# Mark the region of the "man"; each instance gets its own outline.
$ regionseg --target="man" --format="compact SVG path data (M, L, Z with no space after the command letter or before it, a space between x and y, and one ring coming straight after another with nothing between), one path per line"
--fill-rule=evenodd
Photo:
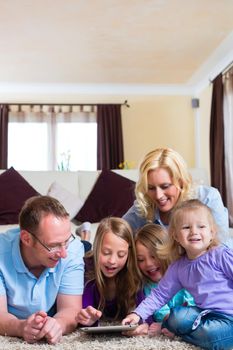
M19 223L20 229L14 229L0 235L0 334L21 337L29 343L35 343L44 337L50 345L59 342L63 334L71 333L77 327L75 318L82 306L83 280L83 244L71 234L69 215L59 201L51 197L45 196L38 196L28 199L19 214Z

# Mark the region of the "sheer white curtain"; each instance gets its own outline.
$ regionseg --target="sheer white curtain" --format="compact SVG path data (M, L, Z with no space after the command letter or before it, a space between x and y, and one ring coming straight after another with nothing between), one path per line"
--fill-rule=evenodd
M233 227L233 67L223 75L224 93L224 125L225 161L226 184L227 194L227 205L229 212L230 226Z
M97 134L96 111L95 106L45 106L11 106L9 116L8 167L13 165L16 169L23 170L95 170L97 158Z

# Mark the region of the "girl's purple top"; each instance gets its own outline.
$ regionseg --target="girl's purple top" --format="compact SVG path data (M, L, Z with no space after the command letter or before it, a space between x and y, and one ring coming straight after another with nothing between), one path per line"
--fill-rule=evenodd
M154 313L154 311L159 309L169 301L180 289L184 288L190 292L194 299L197 306L201 308L227 314L233 316L232 299L233 301L233 250L223 246L219 246L210 250L196 259L191 260L184 256L170 265L164 276L159 283L157 289L153 289L150 294L134 311L144 320Z
M85 308L88 306L92 306L97 309L98 309L100 298L99 292L96 284L95 280L88 280L88 272L94 270L94 261L93 256L88 256L90 257L84 257L85 265L85 285L83 294L82 299L82 307ZM114 319L117 313L117 303L116 299L112 299L114 300L106 300L106 304L104 309L103 311L104 317L108 319ZM136 296L136 300L135 302L136 306L140 304L145 298L145 295L142 288L138 292ZM149 325L153 322L153 318L151 315L146 321ZM127 315L123 314L118 317L123 318ZM93 324L94 327L97 324Z
M90 280L92 281L87 282L84 289L83 298L83 308L85 308L90 305L97 309L99 304L100 299L99 292L96 285L95 280ZM117 306L116 299L114 299L110 301L106 301L106 304L103 313L106 318L113 318L116 316L117 310ZM142 290L140 290L137 294L136 301L136 305L139 305L144 298L145 298L144 294ZM120 315L119 318L123 318L127 315Z

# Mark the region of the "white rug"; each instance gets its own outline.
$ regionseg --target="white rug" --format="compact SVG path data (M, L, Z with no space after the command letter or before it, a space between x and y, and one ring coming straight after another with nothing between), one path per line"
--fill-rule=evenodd
M110 335L105 336L101 335L87 335L77 331L69 335L64 336L61 342L56 345L49 345L43 342L35 344L27 344L22 340L17 338L0 336L0 350L19 350L23 349L32 350L70 350L120 350L124 349L131 350L196 350L201 349L184 342L177 338L174 340L170 340L163 336L150 338L147 336L130 337Z

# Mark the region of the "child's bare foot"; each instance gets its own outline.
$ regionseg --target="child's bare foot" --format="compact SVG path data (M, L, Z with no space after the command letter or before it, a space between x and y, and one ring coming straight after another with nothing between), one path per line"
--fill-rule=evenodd
M91 229L91 224L89 222L85 222L81 224L76 230L76 233L79 237L80 235L81 240L90 241Z
M148 331L148 335L151 337L160 335L161 333L161 323L159 323L155 322L151 324Z
M82 240L89 241L90 239L90 231L83 230L85 231L81 231L80 235L81 239Z
M161 331L162 334L172 339L175 337L175 334L171 332L166 328L162 328Z

